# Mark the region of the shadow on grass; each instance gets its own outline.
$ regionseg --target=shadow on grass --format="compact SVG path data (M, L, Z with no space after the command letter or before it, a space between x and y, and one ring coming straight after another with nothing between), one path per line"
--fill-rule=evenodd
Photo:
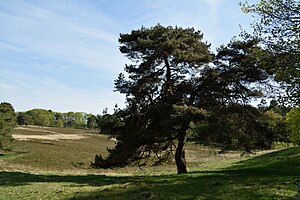
M36 175L27 173L15 172L0 172L0 187L21 185L28 184L35 182L70 183L77 183L79 187L90 186L97 187L97 189L89 192L80 192L76 194L72 194L68 199L76 200L87 199L190 199L218 199L220 200L231 199L294 199L297 189L298 177L300 172L299 168L300 162L300 148L290 148L287 149L259 156L238 162L234 166L216 171L198 171L187 174L181 175L143 176L136 176L125 177L98 175L72 175L68 176L48 175Z
M95 186L99 186L113 184L117 182L121 182L131 178L123 177L111 177L103 175L43 175L27 173L19 172L9 172L3 171L5 172L0 172L0 185L1 187L6 186L19 186L23 185L37 182L42 183L52 182L61 183L75 183L85 185Z

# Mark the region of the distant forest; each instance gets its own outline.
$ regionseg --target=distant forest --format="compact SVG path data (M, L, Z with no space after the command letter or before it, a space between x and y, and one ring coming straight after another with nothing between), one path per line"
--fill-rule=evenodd
M103 116L107 115L107 109L103 109L103 115L94 115L90 113L80 112L72 112L74 111L66 112L56 112L51 110L41 109L32 109L25 112L18 112L16 119L18 125L26 125L43 126L47 127L70 128L75 128L79 129L84 128L88 128L93 129L98 128L101 123Z

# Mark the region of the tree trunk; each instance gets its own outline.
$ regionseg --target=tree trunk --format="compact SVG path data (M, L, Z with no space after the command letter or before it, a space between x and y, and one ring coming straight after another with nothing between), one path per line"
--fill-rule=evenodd
M188 128L189 124L189 122L184 122L180 130L179 129L178 140L178 145L176 149L175 155L175 159L177 168L177 174L187 173L186 161L185 156L185 152L186 136L186 132ZM171 69L167 56L165 56L164 59L165 64L166 68L166 86L165 90L166 90L167 101L172 104L170 100L173 95L172 89L171 76Z
M173 86L171 82L172 75L171 74L171 67L170 65L167 57L165 57L164 60L166 68L166 76L165 89L165 93L167 97L169 97L173 96L172 86L173 88Z
M181 129L178 138L178 144L175 155L175 159L177 168L177 174L187 173L186 161L185 157L185 153L186 135L186 129Z

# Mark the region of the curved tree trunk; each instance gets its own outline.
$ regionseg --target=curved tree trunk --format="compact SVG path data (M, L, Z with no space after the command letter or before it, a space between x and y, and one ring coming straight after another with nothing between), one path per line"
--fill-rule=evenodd
M187 127L186 129L185 127L181 129L178 136L178 144L175 155L175 159L177 168L177 174L187 173L186 161L185 157L185 153L186 137L186 133Z

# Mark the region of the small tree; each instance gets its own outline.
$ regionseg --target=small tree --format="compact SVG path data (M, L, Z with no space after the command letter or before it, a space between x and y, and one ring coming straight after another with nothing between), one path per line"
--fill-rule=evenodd
M290 112L287 113L286 118L288 129L290 133L290 136L289 136L292 142L298 145L300 145L300 108L298 107L291 109Z
M31 125L44 126L50 126L54 124L54 120L55 120L54 114L51 110L39 109L33 109L26 112L26 116L27 114L31 120L29 121L33 124Z
M101 134L108 134L106 135L114 134L114 132L119 131L116 129L119 129L122 124L123 126L122 120L118 114L116 113L112 114L105 114L101 116L102 115L97 115L96 122Z
M16 115L14 109L10 103L2 102L0 105L0 149L2 149L7 150L9 146L8 145L13 139L11 133L11 132L14 128L16 125Z
M93 129L97 126L97 120L95 116L93 115L91 115L87 120L87 126L88 128Z
M58 112L55 112L54 117L54 126L59 128L63 128L64 126L63 118L63 114Z
M32 123L32 119L30 115L29 115L25 112L21 112L17 114L17 121L18 125L28 125Z

